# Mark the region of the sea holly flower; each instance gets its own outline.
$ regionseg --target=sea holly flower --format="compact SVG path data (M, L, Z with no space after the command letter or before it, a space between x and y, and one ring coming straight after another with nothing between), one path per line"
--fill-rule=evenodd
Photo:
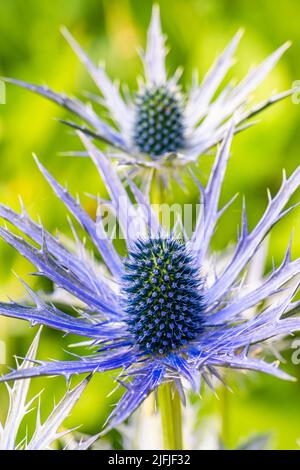
M211 377L221 380L220 368L228 368L261 371L283 379L291 378L274 363L270 363L257 356L256 346L300 329L300 319L294 316L299 306L293 299L296 291L294 281L299 273L300 259L291 260L289 245L282 263L252 289L242 283L249 264L269 231L292 207L286 208L288 201L300 184L300 166L287 178L284 173L282 184L277 194L270 198L265 212L252 231L248 231L245 204L243 204L241 229L233 255L221 273L214 277L214 264L206 262L215 228L226 207L219 208L219 197L229 156L233 129L231 128L219 149L206 188L198 182L201 194L201 209L192 237L188 240L183 229L182 239L173 233L168 233L147 201L149 196L141 193L134 183L130 181L130 192L139 205L133 204L112 165L110 158L95 147L88 137L80 134L84 144L106 184L111 198L110 205L126 235L127 255L122 259L105 231L100 211L95 222L85 211L81 204L38 162L38 166L56 194L81 225L98 250L103 262L101 270L97 262L90 257L76 234L77 250L72 251L30 218L25 211L19 214L4 206L0 206L0 215L25 235L26 239L5 228L0 229L0 236L37 267L38 274L47 277L57 286L70 294L69 307L74 306L74 315L67 313L36 293L24 283L32 300L29 304L13 302L0 303L0 313L5 316L28 320L32 325L41 324L69 333L89 338L86 355L63 361L38 361L31 367L10 372L0 380L5 381L48 375L61 375L68 379L74 374L116 371L116 380L126 391L109 418L106 430L118 425L131 415L152 391L162 393L162 407L167 395L184 401L184 387L187 382L198 393L202 379L211 386ZM258 309L255 315L244 315L254 307Z
M7 386L9 397L9 408L3 426L0 421L0 450L41 450L52 449L59 439L63 439L66 435L72 432L69 430L59 431L59 428L69 415L84 391L91 377L89 377L71 390L69 390L54 408L42 424L40 414L40 401L38 402L36 426L32 435L29 439L27 435L22 439L18 439L20 427L27 414L31 412L34 408L34 402L40 398L40 394L28 400L28 394L30 386L30 380L21 380L14 383L13 387ZM26 358L19 366L17 370L22 371L31 366L35 359L39 342L41 330L39 330L28 351ZM72 448L78 450L86 450L92 446L99 436L97 435L75 443Z
M162 33L158 6L154 6L152 17L148 33L146 50L141 55L144 68L144 79L140 80L138 88L133 97L128 93L125 99L118 87L108 77L103 66L95 66L69 32L64 28L62 32L64 36L87 69L100 91L102 98L96 97L106 107L114 126L104 121L94 110L91 104L55 92L47 87L35 85L12 79L7 80L41 95L69 110L81 119L82 123L63 121L68 125L109 144L116 149L112 154L122 163L135 166L133 171L147 167L158 171L165 181L167 175L177 176L179 168L197 160L198 156L206 152L222 140L231 124L235 111L241 109L236 129L238 131L249 126L249 119L267 107L291 94L295 90L290 90L277 94L254 106L248 106L252 94L263 81L276 64L289 45L285 44L280 47L255 68L251 69L244 79L235 85L228 85L218 95L217 92L233 62L233 57L241 37L241 31L237 33L221 55L216 60L200 85L195 78L189 90L183 90L179 83L180 74L178 69L171 77L167 72L165 63L166 53L165 38Z

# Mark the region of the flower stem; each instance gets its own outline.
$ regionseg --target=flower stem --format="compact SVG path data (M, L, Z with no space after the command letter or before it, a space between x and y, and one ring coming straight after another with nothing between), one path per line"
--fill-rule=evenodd
M229 429L228 402L229 396L228 398L228 393L229 393L225 386L224 386L221 393L221 404L221 415L222 419L221 430L221 436L223 443L226 447L229 443Z
M159 205L163 203L164 201L164 196L165 190L163 182L157 170L154 170L153 176L152 197L152 203L155 204Z
M221 427L221 438L223 445L226 449L230 449L231 445L231 436L230 415L230 411L231 401L230 390L224 384L221 389L220 395ZM228 382L228 375L227 373L223 375L224 381Z
M158 392L158 403L161 416L164 450L183 450L182 431L181 403L179 394L175 387L174 392L171 383L165 383L160 386Z

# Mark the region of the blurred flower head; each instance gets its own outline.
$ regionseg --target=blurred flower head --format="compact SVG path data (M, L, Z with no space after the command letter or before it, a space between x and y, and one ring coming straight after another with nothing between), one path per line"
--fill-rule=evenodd
M218 94L218 90L233 62L233 57L241 36L240 30L223 52L216 60L199 86L196 75L189 90L184 91L179 83L181 72L179 68L171 77L167 72L165 62L166 54L165 39L161 30L159 10L157 4L153 9L152 17L148 33L146 50L141 54L144 70L144 79L139 80L139 87L133 97L127 92L125 98L117 85L113 83L107 75L103 66L96 67L91 61L68 31L64 27L63 34L85 66L101 92L102 97L95 99L106 107L114 126L106 122L96 113L91 105L52 91L47 87L34 85L13 79L6 79L11 82L24 87L45 97L68 109L83 121L83 125L68 121L63 121L73 128L79 129L86 134L107 143L115 149L113 155L120 162L134 167L132 171L146 169L159 170L159 174L167 183L167 177L171 174L176 177L179 168L197 160L198 156L208 151L223 139L230 126L234 113L239 110L238 117L235 121L237 125L236 132L250 126L249 119L270 105L291 94L292 90L276 95L252 107L248 106L252 94L273 68L289 45L285 43L258 66L251 69L244 79L235 85L229 84Z
M71 433L71 430L59 430L65 420L69 415L84 391L90 379L90 376L77 386L67 392L65 395L53 409L49 415L43 423L41 422L40 401L38 401L37 416L34 431L30 439L27 434L23 439L19 438L20 427L27 414L33 411L35 401L39 400L41 393L28 401L28 394L30 386L30 380L21 380L17 382L11 387L6 384L9 395L9 408L4 423L0 425L0 450L37 450L54 449L60 439ZM40 329L28 351L26 359L18 366L18 371L22 371L31 366L35 359L40 337ZM83 441L77 442L71 447L75 450L87 450L98 438L98 436L94 436Z
M234 131L232 126L219 149L206 188L195 178L201 193L201 210L192 236L188 239L184 229L181 237L165 230L149 201L149 194L143 194L131 180L130 191L138 204L134 204L114 170L110 158L95 147L89 138L81 134L82 141L105 182L111 198L109 202L111 210L116 214L127 245L127 257L121 258L106 232L100 210L95 222L76 199L38 162L39 167L55 192L84 229L98 251L103 261L100 265L91 257L72 225L76 241L76 249L68 248L33 220L23 211L21 215L4 206L0 206L0 215L24 234L25 238L16 235L7 228L1 228L0 236L37 267L39 275L45 276L68 294L64 300L69 309L59 308L24 284L31 298L29 303L0 303L0 314L27 320L33 325L42 324L69 334L77 334L90 340L83 343L87 348L86 356L81 355L66 361L36 361L35 366L10 372L0 380L5 381L45 375L63 375L68 379L74 374L116 371L117 384L125 386L126 391L109 418L108 429L118 425L136 409L150 393L166 382L171 382L185 401L184 387L188 384L199 393L201 378L212 387L211 377L222 381L221 368L247 369L261 371L286 379L290 377L278 367L278 363L270 363L257 356L257 346L271 338L277 338L300 329L300 319L294 316L299 304L293 300L296 291L294 281L299 273L300 259L290 260L290 245L282 264L276 268L256 286L248 286L242 283L248 266L268 232L291 208L285 208L290 198L300 184L300 167L287 179L285 175L280 189L274 197L270 196L266 210L256 226L249 233L245 205L243 204L241 230L233 253L222 272L216 274L212 260L208 262L211 240L218 222L227 206L219 208L219 198L229 156L232 136ZM258 312L248 314L256 306Z

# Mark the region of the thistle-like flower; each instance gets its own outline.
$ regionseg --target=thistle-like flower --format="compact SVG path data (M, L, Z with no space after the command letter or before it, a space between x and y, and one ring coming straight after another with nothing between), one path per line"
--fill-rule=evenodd
M78 200L59 184L38 161L38 166L58 196L85 230L99 252L108 271L100 269L87 253L76 232L78 251L69 249L28 216L26 212L19 214L4 206L0 206L0 215L25 235L26 239L16 235L7 228L1 228L0 236L37 267L39 274L48 278L57 286L70 294L70 307L74 306L74 315L65 312L44 299L25 284L34 304L0 303L0 314L27 320L33 325L40 324L72 334L90 338L87 355L66 361L39 361L32 367L11 372L2 377L3 381L46 375L63 375L68 379L74 374L119 371L116 380L126 387L126 391L109 418L107 430L119 424L135 410L152 391L156 391L161 384L172 383L184 401L183 381L188 382L194 390L199 391L201 377L210 385L210 375L221 379L218 368L250 369L265 372L286 380L290 377L273 363L269 363L252 354L257 344L299 330L300 320L292 316L300 304L292 300L295 293L295 279L299 273L300 259L290 260L290 245L282 264L261 281L259 286L249 290L249 286L243 286L241 279L261 243L271 229L291 208L285 208L290 198L300 184L300 167L288 178L284 175L282 185L275 197L269 196L268 206L255 228L248 233L245 205L243 205L241 229L234 253L224 270L215 278L213 265L209 263L209 271L205 270L209 247L217 222L227 206L219 208L219 197L228 159L233 131L232 127L219 149L206 187L200 185L202 208L191 239L180 238L165 231L152 207L147 202L148 196L141 193L134 183L130 182L131 193L138 203L138 207L132 203L118 175L114 172L110 158L95 147L87 136L80 134L84 144L106 184L111 197L110 206L118 218L119 225L126 235L128 254L124 259L119 256L111 239L107 236L100 213L95 222L85 211ZM245 315L252 307L259 307L256 315ZM282 297L283 285L286 293Z
M58 431L59 428L67 418L88 384L90 376L77 386L67 392L55 407L45 421L41 424L40 411L40 403L38 407L37 419L34 432L30 439L26 436L21 440L17 440L20 426L27 414L32 410L33 404L40 396L36 396L30 400L27 399L30 385L30 380L21 380L15 383L13 387L7 386L9 394L9 409L4 423L0 425L0 450L39 450L52 449L54 444L71 432L70 430ZM26 359L19 365L18 370L23 371L30 366L35 359L40 336L40 329L28 351ZM98 435L76 443L73 447L74 450L87 450L98 439Z
M142 56L145 74L145 79L140 82L138 89L133 98L128 92L125 100L119 89L108 77L102 66L96 67L90 60L70 33L64 27L63 34L87 69L102 94L101 104L106 107L115 126L103 121L93 109L92 105L53 91L47 87L35 85L12 79L7 80L41 95L68 109L83 121L83 125L68 121L63 122L109 144L118 151L112 154L121 162L138 167L157 169L164 178L170 174L177 175L176 169L196 160L202 154L221 142L229 128L235 111L240 109L237 131L249 126L248 120L270 105L291 94L294 90L289 90L271 97L265 101L252 107L247 106L251 95L275 65L290 44L284 44L258 66L250 71L243 80L235 86L227 85L218 96L217 91L233 62L233 57L241 36L240 30L208 72L200 86L196 77L189 91L184 92L178 83L180 76L179 69L173 76L169 77L166 70L165 61L166 54L165 39L162 33L158 6L154 6L151 22L148 33L147 47Z

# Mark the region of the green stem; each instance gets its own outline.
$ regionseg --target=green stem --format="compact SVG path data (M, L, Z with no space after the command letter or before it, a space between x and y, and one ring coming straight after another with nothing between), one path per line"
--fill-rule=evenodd
M161 416L164 450L183 450L182 431L181 403L179 394L177 390L172 388L172 384L167 383L160 386L158 392L158 403Z
M229 413L230 401L229 390L224 386L222 386L222 390L220 395L221 415L221 438L225 448L230 448L230 422Z
M163 182L157 170L154 170L153 176L152 195L152 203L160 205L164 200L164 187Z

